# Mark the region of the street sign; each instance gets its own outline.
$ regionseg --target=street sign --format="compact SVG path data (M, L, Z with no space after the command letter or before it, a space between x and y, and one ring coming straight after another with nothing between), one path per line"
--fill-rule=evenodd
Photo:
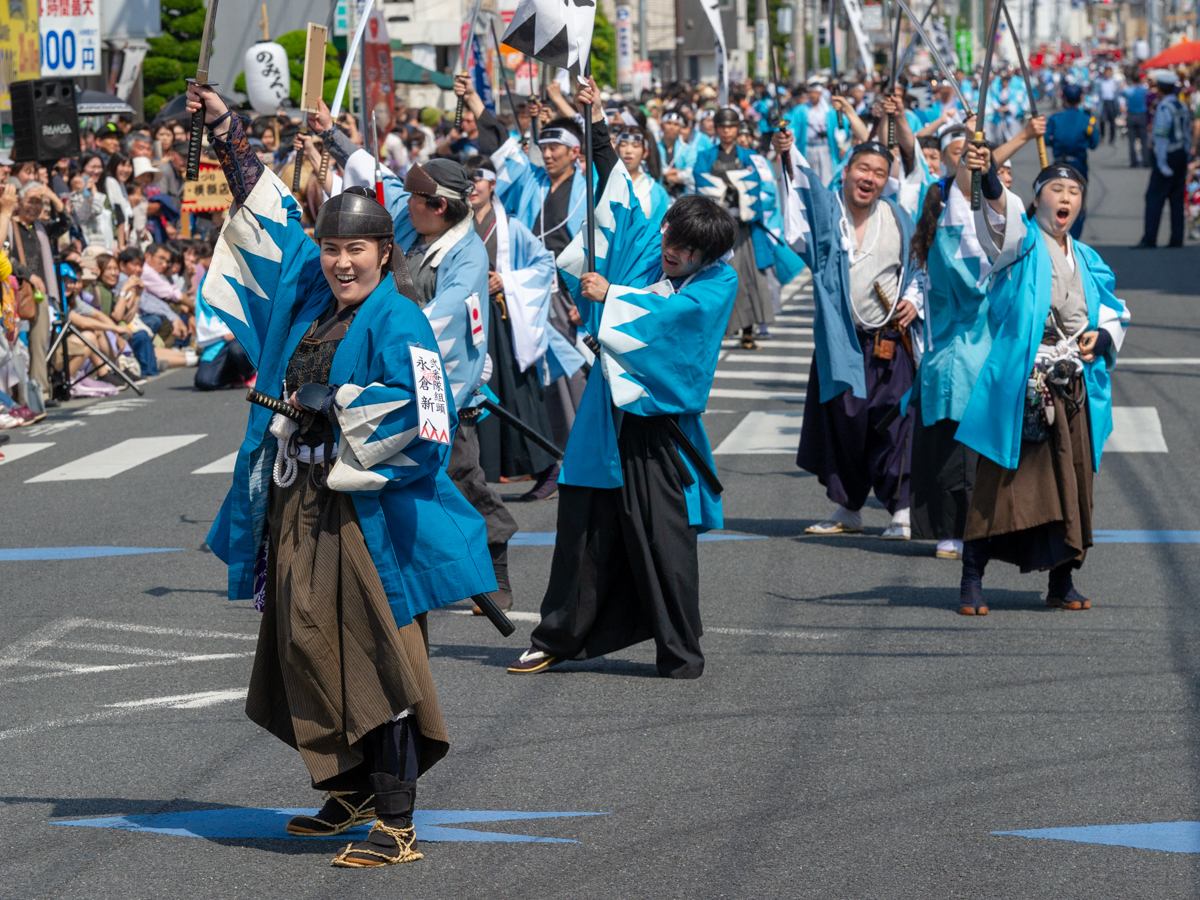
M41 73L43 77L84 76L100 74L100 0L41 0L39 21L41 60Z

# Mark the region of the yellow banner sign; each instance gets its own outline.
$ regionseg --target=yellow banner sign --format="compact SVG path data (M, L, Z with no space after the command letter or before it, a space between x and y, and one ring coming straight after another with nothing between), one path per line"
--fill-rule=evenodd
M182 209L184 213L209 212L228 209L232 204L233 198L223 171L219 165L201 163L198 181L185 183Z

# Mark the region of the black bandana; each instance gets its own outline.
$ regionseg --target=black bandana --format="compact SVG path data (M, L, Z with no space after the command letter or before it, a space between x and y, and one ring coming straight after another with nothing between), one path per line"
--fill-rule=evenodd
M887 161L889 172L893 164L894 158L892 154L885 145L878 141L872 140L868 140L852 147L846 165L848 167L856 156L862 153L874 153L880 155Z
M1070 165L1057 163L1043 169L1036 178L1033 185L1033 193L1035 198L1049 181L1057 179L1067 179L1072 180L1079 184L1082 192L1086 196L1087 180L1079 171Z

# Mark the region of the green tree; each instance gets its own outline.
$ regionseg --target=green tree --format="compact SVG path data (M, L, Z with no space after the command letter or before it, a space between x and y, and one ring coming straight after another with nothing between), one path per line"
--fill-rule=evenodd
M618 84L617 76L615 27L608 20L601 6L597 5L591 52L591 60L592 74L598 86L612 88Z
M160 0L161 18L163 37L149 39L150 51L143 63L143 80L145 89L144 116L152 118L168 100L186 90L186 77L193 75L199 56L204 20L204 0Z
M283 47L287 55L290 77L290 98L293 105L299 106L302 85L307 29L302 29L286 33L273 39ZM342 70L337 60L337 52L332 44L327 44L322 96L326 103L331 105ZM234 90L242 93L246 91L244 72L238 74L234 84Z

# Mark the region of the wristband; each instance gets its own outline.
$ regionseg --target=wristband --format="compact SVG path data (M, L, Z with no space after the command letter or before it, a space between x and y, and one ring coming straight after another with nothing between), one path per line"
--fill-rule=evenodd
M999 200L1003 195L1003 186L999 178L994 161L988 171L983 174L981 189L984 198L988 200Z
M211 123L207 123L206 127L211 133L214 132L216 127L228 118L230 118L233 114L232 110L227 110L227 112Z

